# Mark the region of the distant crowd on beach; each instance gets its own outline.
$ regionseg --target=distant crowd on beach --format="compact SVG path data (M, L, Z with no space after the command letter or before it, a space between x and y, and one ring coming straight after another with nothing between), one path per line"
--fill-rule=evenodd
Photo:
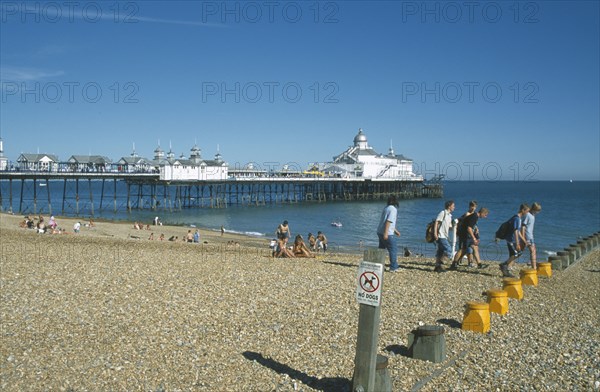
M57 221L52 214L47 222L41 214L33 218L31 215L26 215L23 220L19 223L19 227L29 229L34 229L39 234L76 234L80 232L82 225L80 221L75 222L73 226L73 232L70 232L66 229L59 226ZM95 226L92 218L90 217L89 221L82 226L89 228L94 228Z
M316 236L310 231L307 236L308 245L301 234L296 235L292 244L290 246L289 241L292 236L288 220L284 220L277 228L275 234L276 238L272 239L270 243L273 257L287 257L292 258L299 257L314 258L318 252L326 252L328 247L328 241L326 236L323 232L318 231Z

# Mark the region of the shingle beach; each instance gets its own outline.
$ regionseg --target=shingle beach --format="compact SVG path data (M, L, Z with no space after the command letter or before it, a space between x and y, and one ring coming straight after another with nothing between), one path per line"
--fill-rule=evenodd
M138 231L129 224L101 222L76 234L40 234L17 226L22 217L1 214L0 225L0 391L350 391L354 363L359 306L355 299L356 277L360 255L321 254L315 259L272 259L266 240L228 235L202 230L200 244L147 240L149 233L184 236L189 228L167 226ZM596 249L576 264L547 278L540 277L538 287L524 286L524 300L511 300L508 316L491 315L491 333L483 334L460 330L466 301L485 301L482 292L501 285L501 273L494 261L484 270L461 268L458 272L433 273L433 260L421 258L400 258L401 273L385 273L379 344L380 352L389 358L388 368L395 391L600 391L600 249ZM444 325L448 358L441 364L406 357L407 334L421 324ZM58 218L59 224L71 230L74 219Z

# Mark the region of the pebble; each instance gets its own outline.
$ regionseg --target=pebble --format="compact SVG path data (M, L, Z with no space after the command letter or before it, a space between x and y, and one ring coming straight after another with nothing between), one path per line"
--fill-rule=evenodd
M36 236L24 239L23 232L1 228L0 246L7 251L0 253L0 316L2 320L0 354L0 377L2 390L55 390L242 391L349 391L353 372L359 306L354 299L356 274L362 255L327 254L316 259L272 259L255 250L242 254L181 244L152 243L115 238ZM510 300L509 316L491 315L491 333L485 335L459 329L466 301L481 300L481 292L501 284L498 268L432 274L433 260L401 258L401 266L413 267L400 274L385 274L379 341L380 352L388 356L388 368L395 391L407 391L440 369L420 390L511 391L600 390L600 331L598 324L600 274L588 272L600 270L600 250L596 250L565 271L556 271L551 279L540 278L539 287L524 286L525 301ZM406 346L408 333L420 325L444 325L446 338L448 367L407 357L401 348ZM23 241L37 240L41 249L52 248L53 260L32 262Z

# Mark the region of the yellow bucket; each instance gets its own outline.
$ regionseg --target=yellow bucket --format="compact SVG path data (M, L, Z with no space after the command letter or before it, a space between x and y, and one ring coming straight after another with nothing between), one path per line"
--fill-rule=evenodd
M486 333L490 330L490 307L488 303L468 302L466 306L466 309L463 320L462 327L463 330L469 330L477 332Z
M504 290L500 288L495 288L487 291L487 300L489 307L490 312L496 313L501 315L505 315L508 311L509 307L508 298L508 293Z

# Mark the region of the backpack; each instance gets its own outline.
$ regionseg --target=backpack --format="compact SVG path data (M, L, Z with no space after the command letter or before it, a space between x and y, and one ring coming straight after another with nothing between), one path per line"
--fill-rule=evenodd
M435 217L432 221L427 224L426 231L425 240L427 243L431 243L435 242L435 235L434 230L436 219ZM439 225L438 226L438 233L441 227L441 224ZM445 220L446 216L446 214L444 211L444 215L443 219Z
M431 243L435 242L435 238L434 231L435 223L436 219L434 218L432 221L427 224L426 231L425 239L427 243Z
M495 234L495 238L497 239L506 240L509 236L511 232L512 228L511 220L512 221L514 217L514 216L508 220L500 225L498 229Z

